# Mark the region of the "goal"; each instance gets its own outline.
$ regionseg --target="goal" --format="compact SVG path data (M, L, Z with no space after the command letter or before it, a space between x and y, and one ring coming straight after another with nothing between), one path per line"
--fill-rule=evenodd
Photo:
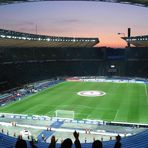
M70 119L74 119L74 111L66 110L57 110L56 109L55 114L57 118Z

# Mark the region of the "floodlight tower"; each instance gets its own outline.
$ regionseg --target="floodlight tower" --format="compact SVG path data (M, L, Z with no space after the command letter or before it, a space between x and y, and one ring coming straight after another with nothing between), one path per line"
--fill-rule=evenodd
M123 33L119 32L118 35L123 35L122 39L126 38L129 39L130 39L131 35L131 28L128 28L127 33L127 38L125 34L126 33ZM127 46L125 47L130 47L130 44L127 40Z
M131 28L128 28L128 33L127 34L129 39L131 36ZM130 47L130 43L128 41L127 43L127 47Z

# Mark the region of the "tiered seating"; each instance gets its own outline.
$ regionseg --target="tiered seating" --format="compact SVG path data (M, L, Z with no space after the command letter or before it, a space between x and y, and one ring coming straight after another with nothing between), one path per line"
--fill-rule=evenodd
M31 48L27 47L29 48L2 48L0 54L0 59L3 64L7 64L29 62L37 62L41 61L43 62L47 61L60 60L64 61L65 60L91 60L103 60L104 56L104 51L103 51L99 48Z
M16 97L12 94L3 94L5 95L0 95L0 106L5 103L9 101L11 101Z
M84 38L66 37L52 36L40 35L27 33L19 32L8 30L0 29L0 42L1 46L10 47L92 47L98 43L99 43L99 39L97 38Z
M14 147L17 139L3 134L0 134L0 147L6 147L4 148L9 147Z
M147 48L129 48L131 49L127 49L127 55L128 59L142 59L140 60L148 59L148 52Z
M123 137L121 141L122 145L123 148L147 148L148 146L148 130L146 130L140 133L129 137L124 138ZM1 132L0 137L0 147L3 148L10 147L14 147L17 139L3 134ZM103 142L103 148L113 148L115 143L115 141L113 140L111 141L107 141ZM49 144L47 143L41 142L39 142L35 144L37 147L42 148L47 148ZM82 143L82 148L90 148L92 144L90 143L84 143L83 145ZM28 148L30 148L31 147L29 142L27 140L27 144ZM60 144L57 144L56 147L59 148L60 146ZM73 148L75 147L73 144Z
M148 147L148 130L145 131L140 133L136 135L128 137L129 138L123 138L121 142L122 142L123 147L130 148L143 148Z
M107 48L102 47L102 48L95 47L91 48L78 48L66 47L62 48L56 47L47 48L40 47L42 48L36 47L32 48L26 47L28 48L16 47L18 48L10 47L6 48L2 46L0 53L0 63L1 67L0 84L0 88L5 88L4 86L8 87L17 86L21 84L33 82L48 79L55 77L76 76L110 76L114 75L119 76L144 77L148 77L148 63L147 65L148 57L148 51L144 48L119 49ZM111 65L115 65L116 67L114 72L112 72Z

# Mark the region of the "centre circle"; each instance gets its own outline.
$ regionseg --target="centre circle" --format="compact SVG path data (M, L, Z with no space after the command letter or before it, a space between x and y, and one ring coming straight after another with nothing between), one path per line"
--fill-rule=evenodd
M77 93L77 95L82 96L91 97L104 96L106 93L102 91L90 90L88 91L81 91Z

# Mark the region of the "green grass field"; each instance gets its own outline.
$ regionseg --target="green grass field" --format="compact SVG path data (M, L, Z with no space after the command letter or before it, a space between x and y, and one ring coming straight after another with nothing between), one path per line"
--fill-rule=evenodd
M131 122L138 123L148 123L148 115L147 117L148 109L148 85L142 84L118 83L110 83L104 82L106 83L86 82L64 82L55 86L42 91L27 97L21 101L17 101L0 108L0 112L16 113L34 115L42 115L53 116L56 110L71 110L75 112L75 119L97 119L109 121ZM86 97L77 95L77 92L86 90L96 90L103 91L107 94L103 96L93 97Z

